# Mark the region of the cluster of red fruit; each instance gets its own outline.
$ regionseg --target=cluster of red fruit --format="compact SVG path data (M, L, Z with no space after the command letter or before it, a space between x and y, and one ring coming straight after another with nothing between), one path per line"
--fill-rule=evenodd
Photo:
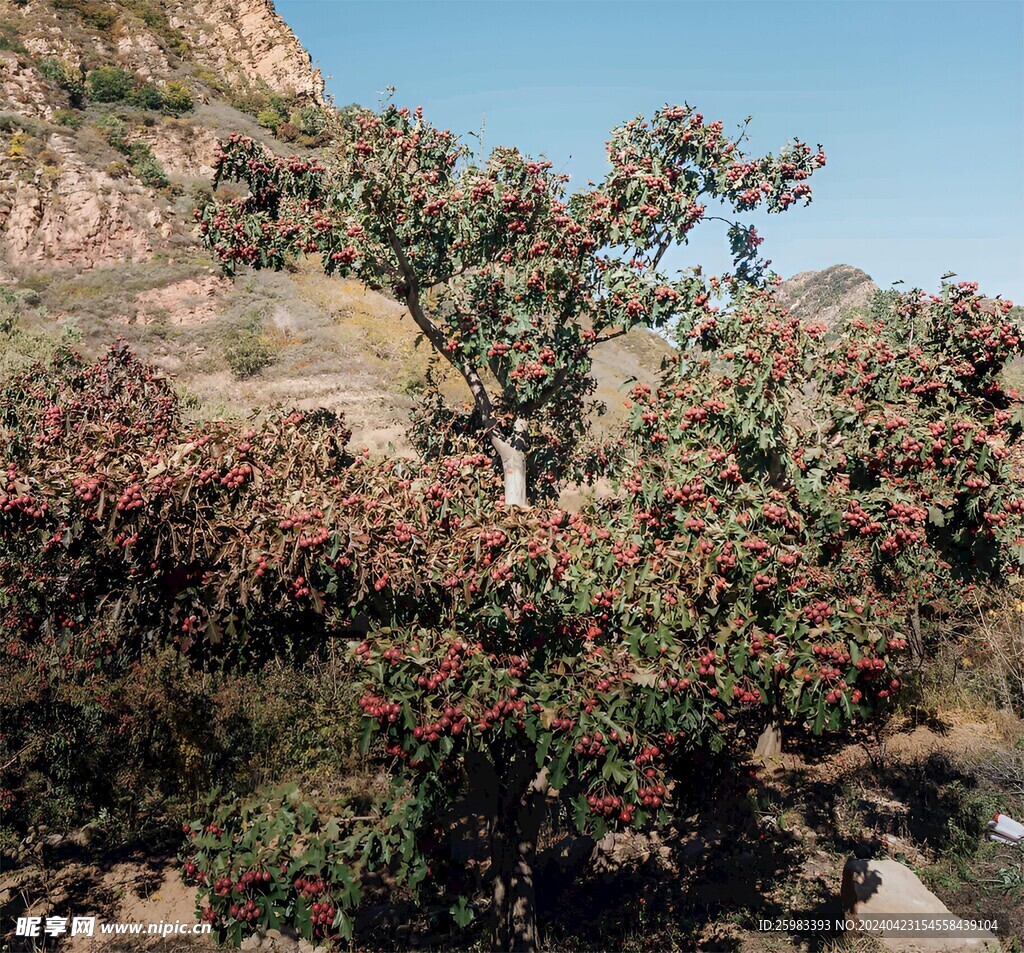
M102 486L102 482L100 478L93 476L86 476L75 477L72 481L72 485L77 496L85 502L90 502L98 496Z
M118 500L117 507L118 511L128 511L140 509L146 504L142 494L142 487L137 483L129 486L123 491Z
M432 692L450 678L458 680L463 677L464 662L461 656L464 650L461 644L457 643L448 649L447 657L439 663L438 671L430 674L421 674L415 679L418 686Z
M638 789L637 795L644 807L652 808L656 809L662 807L666 793L666 788L664 784L659 783L651 787Z
M229 908L229 914L233 918L251 923L255 923L260 917L260 909L257 903L252 899L248 899L244 903L232 904Z
M661 752L659 746L645 746L635 758L635 765L642 766L646 764L651 764L660 756Z
M888 666L884 659L877 657L864 657L855 662L855 667L864 673L866 677L870 678L871 676L881 672Z
M248 464L239 464L228 470L221 478L221 484L230 489L239 489L252 475L252 467Z
M883 539L879 546L881 552L891 555L902 551L919 542L924 541L925 535L923 531L914 531L901 528L894 533Z
M573 749L578 756L594 758L602 756L607 753L607 748L604 742L605 738L602 732L598 731L592 735L584 734L577 743Z
M496 724L510 720L520 729L526 727L521 714L525 711L526 704L523 700L510 700L499 701L482 712L477 723L478 730L482 733L487 731Z
M449 705L444 708L441 718L435 722L416 726L413 730L413 738L434 744L445 734L449 733L454 736L460 736L468 723L468 719L463 713L461 706L456 706Z
M805 607L803 614L810 624L814 626L822 626L834 613L833 607L823 600L818 600Z
M664 691L669 689L674 692L680 692L689 688L691 684L691 680L685 677L679 678L674 673L660 679L657 684L659 689Z
M298 543L300 549L311 549L323 545L328 541L330 534L326 526L309 533L301 534Z
M608 818L616 816L625 823L631 822L634 810L632 805L624 805L622 797L608 794L603 796L597 794L591 794L586 799L588 806L593 813Z
M377 719L382 726L385 722L392 724L396 722L401 711L401 705L371 693L366 693L358 701L366 716Z
M311 919L317 932L326 935L330 930L337 915L337 908L328 902L314 902L311 907Z
M812 646L812 653L823 660L828 659L840 665L849 665L851 658L849 652L845 646L827 646L816 644Z
M0 510L6 513L18 512L31 519L35 519L45 516L49 506L45 501L37 505L34 497L28 493L14 494L8 493L0 493Z
M733 687L733 697L742 704L746 704L750 705L759 703L763 700L760 691L752 689L738 684Z

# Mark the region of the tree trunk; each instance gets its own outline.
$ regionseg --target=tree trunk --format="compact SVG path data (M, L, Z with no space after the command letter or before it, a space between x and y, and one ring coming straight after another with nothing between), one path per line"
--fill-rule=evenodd
M493 898L494 930L494 949L505 951L535 951L540 947L536 913L536 897L533 866L535 861L540 824L543 812L543 797L532 793L521 807L496 818L492 832L492 862L494 873Z
M506 506L528 507L526 460L526 448L528 424L525 420L517 419L513 426L513 431L507 440L492 432L491 438L492 444L499 455L504 475Z
M774 722L765 727L758 739L755 749L755 756L766 760L779 757L782 752L782 734L779 724Z

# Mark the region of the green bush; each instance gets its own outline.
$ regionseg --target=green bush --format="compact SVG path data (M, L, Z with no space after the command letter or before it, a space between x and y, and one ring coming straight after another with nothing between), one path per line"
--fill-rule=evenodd
M272 94L265 100L266 105L256 113L256 118L259 124L270 130L276 135L285 130L289 138L296 139L301 130L291 117L292 111L290 102L280 95Z
M109 836L126 838L160 828L166 831L201 808L201 799L215 784L250 791L261 784L281 782L283 769L343 775L357 746L355 718L337 719L332 694L348 670L318 663L303 666L275 664L241 673L204 672L173 649L140 653L137 642L124 632L93 626L90 631L67 631L58 644L26 660L4 646L0 651L0 675L4 680L5 735L0 736L0 841L10 844L41 823L63 833L105 817Z
M52 118L56 124L74 129L78 129L82 125L83 119L82 115L79 111L64 109L58 109L54 111Z
M159 87L151 83L146 83L133 90L127 99L131 104L143 109L154 110L163 110L165 102L163 92Z
M285 120L282 117L275 109L267 108L260 111L256 117L258 123L262 126L276 133Z
M64 79L67 72L63 63L58 59L51 57L46 57L39 60L36 65L39 74L49 81L60 84Z
M303 107L295 112L292 120L298 127L302 134L311 137L316 137L322 134L326 128L326 118L322 109L311 105Z
M163 97L163 111L173 115L179 115L191 111L194 107L194 99L190 89L187 84L176 81L171 81L165 86Z
M211 923L220 940L238 945L244 937L288 924L309 941L352 937L351 910L358 904L361 894L357 873L346 860L346 819L331 805L321 810L302 799L293 785L258 794L250 799L228 802L212 809L212 817L185 825L188 841L180 854L186 881L197 885L202 921Z
M143 143L133 143L129 150L129 156L133 174L149 187L160 189L165 188L170 184L162 167L148 146Z
M227 95L230 105L238 110L254 117L258 115L260 111L268 107L269 97L263 92L251 90L240 90L228 89L223 91ZM219 78L214 75L207 75L201 70L198 75L205 83L215 89L222 89Z
M135 86L134 79L131 74L119 68L107 66L102 66L89 71L87 78L87 89L89 100L100 103L126 102L132 94Z
M239 378L250 378L275 362L275 351L265 337L262 317L257 314L251 317L234 336L231 342L225 350L225 358L233 374Z
M121 118L113 114L105 114L96 119L94 125L109 145L121 152L126 153L128 149L127 134L127 125Z
M119 116L108 114L97 119L95 125L110 145L126 156L132 173L147 186L160 189L168 187L169 181L162 167L147 144L143 142L128 143L128 126ZM108 168L108 173L114 175L117 167L113 162Z
M67 93L70 105L74 108L79 108L84 104L85 94L85 88L78 70L53 57L46 57L39 60L36 65L38 72L46 79L58 86Z
M72 11L78 15L83 25L105 33L110 31L118 21L118 14L116 10L107 4L93 0L53 0L53 6L58 9Z
M14 52L23 55L27 55L28 51L13 28L6 23L0 26L0 50L4 50Z

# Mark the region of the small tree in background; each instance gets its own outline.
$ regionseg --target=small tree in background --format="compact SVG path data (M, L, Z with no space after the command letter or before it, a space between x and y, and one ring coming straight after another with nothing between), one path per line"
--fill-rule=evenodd
M635 327L662 328L683 310L708 302L708 291L698 273L674 281L660 268L666 253L707 216L706 202L719 202L739 213L762 206L776 213L810 197L809 177L826 159L797 140L775 156L751 158L723 134L721 122L708 123L689 107L664 107L649 122L638 118L614 130L608 145L609 172L600 184L569 193L566 177L510 148L497 148L480 161L452 134L429 123L420 113L389 106L379 114L357 110L335 137L332 153L322 160L278 159L248 137L232 136L218 158L216 182L238 179L249 187L248 197L198 210L200 232L230 273L241 266L279 268L295 254L318 254L327 274L351 275L402 300L425 340L456 369L471 391L479 433L501 464L508 505L528 504L528 456L553 416L561 423L558 441L571 444L586 425L585 401L592 390L590 352L594 347ZM739 273L750 278L758 272L756 231L733 224L729 231Z

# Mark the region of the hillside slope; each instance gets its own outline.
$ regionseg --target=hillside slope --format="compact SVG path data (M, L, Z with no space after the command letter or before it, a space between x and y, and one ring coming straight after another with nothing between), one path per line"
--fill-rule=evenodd
M872 295L880 289L864 271L849 265L835 265L822 270L798 273L784 282L780 289L780 300L790 311L805 321L822 323L830 327L849 314L865 310Z
M401 439L405 418L424 382L431 355L415 345L415 329L399 305L352 282L328 281L310 261L281 274L251 273L227 282L196 242L191 211L208 195L217 140L236 130L252 136L280 154L316 150L320 112L329 107L319 72L269 0L54 0L0 1L0 283L6 287L6 309L17 314L18 331L1 344L7 365L24 362L53 335L66 334L93 352L121 334L192 394L197 415L232 415L277 402L345 411L360 441L379 448ZM642 332L606 345L596 358L599 395L612 408L604 423L618 419L627 379L654 380L668 347L660 337ZM168 108L168 98L184 86L191 108ZM460 382L441 376L451 397L460 397ZM123 71L112 79L103 69Z

